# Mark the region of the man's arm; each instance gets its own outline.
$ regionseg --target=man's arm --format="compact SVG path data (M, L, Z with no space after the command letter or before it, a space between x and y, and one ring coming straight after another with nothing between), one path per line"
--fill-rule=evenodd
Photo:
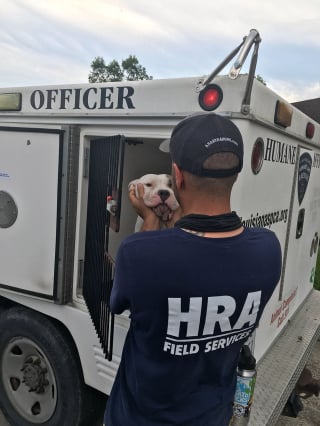
M127 262L125 256L125 250L122 243L119 249L116 260L115 272L114 281L111 293L110 302L111 311L116 314L122 314L125 310L130 309L130 296L129 291L130 271L130 267Z

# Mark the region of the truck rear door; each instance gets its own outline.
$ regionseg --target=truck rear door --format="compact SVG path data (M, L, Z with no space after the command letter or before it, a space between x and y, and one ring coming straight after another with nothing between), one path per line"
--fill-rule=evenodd
M49 299L59 299L59 245L59 240L62 234L61 194L64 190L62 183L63 172L63 151L65 132L57 126L49 128L45 126L19 127L0 127L0 287Z

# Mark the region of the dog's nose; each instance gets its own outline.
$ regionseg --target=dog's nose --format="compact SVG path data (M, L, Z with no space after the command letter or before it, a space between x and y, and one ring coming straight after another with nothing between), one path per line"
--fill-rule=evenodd
M169 198L170 194L171 193L167 190L160 190L159 189L158 194L162 202L164 202Z

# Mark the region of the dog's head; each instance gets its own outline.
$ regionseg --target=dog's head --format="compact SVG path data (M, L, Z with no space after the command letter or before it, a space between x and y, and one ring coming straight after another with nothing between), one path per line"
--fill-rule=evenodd
M164 222L165 222L171 219L173 211L175 211L179 206L172 189L172 179L170 175L164 174L148 174L129 183L129 189L134 186L136 190L136 194L138 197L137 185L141 182L144 186L144 194L143 198L144 202L148 207L152 208L156 215Z

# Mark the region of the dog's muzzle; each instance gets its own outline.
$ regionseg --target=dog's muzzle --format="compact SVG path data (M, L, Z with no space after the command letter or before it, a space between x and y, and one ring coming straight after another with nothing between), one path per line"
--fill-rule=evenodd
M164 203L160 203L159 205L153 208L154 213L164 222L165 222L171 219L172 215L172 211L168 206L168 205Z

